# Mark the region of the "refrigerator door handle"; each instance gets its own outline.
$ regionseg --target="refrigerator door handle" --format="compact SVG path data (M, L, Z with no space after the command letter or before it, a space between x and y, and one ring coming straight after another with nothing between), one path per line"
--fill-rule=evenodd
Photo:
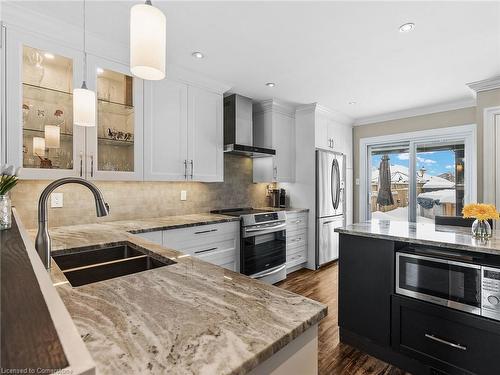
M336 160L336 167L337 181L337 187L336 202L335 209L337 210L339 208L341 192L341 177L340 168L338 163Z
M330 189L330 192L332 204L333 209L336 209L335 205L336 199L334 196L334 183L336 170L335 167L336 160L335 159L332 161L331 170Z

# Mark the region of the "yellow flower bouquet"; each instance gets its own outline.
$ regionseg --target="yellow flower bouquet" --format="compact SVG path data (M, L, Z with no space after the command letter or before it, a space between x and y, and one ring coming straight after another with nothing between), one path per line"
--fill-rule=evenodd
M472 226L472 233L473 237L478 238L490 238L492 234L491 226L488 220L496 220L500 218L500 215L495 206L490 204L478 203L474 203L465 205L462 212L464 218L474 218L475 220Z

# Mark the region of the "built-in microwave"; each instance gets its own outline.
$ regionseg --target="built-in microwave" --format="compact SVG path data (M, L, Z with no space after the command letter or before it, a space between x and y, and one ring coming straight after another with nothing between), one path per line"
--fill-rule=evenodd
M500 269L476 264L406 252L396 252L396 293L402 295L415 298L440 305L493 319L500 320Z

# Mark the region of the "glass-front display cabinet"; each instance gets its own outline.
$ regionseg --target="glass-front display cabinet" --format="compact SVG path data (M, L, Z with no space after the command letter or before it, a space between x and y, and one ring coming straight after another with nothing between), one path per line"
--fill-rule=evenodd
M35 39L19 34L7 38L6 90L7 120L7 162L22 167L21 177L26 178L49 179L67 176L84 176L83 156L85 151L84 130L73 127L73 108L72 89L81 75L76 72L81 68L80 54L76 51L59 46L46 41Z
M22 168L20 176L26 179L52 179L70 176L104 180L142 180L143 81L132 77L128 66L89 55L87 62L87 87L96 92L96 127L74 126L73 121L73 88L81 86L83 79L83 52L22 32L9 30L6 43L6 114L7 127L6 162Z
M97 126L93 129L87 129L88 145L88 177L98 179L142 179L142 164L143 84L142 80L132 77L127 66L89 55L88 62L90 83L89 88L95 90L97 98Z

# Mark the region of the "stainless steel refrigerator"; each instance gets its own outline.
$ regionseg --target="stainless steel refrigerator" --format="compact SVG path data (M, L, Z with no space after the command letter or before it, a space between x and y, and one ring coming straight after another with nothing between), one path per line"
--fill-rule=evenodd
M317 150L316 153L316 258L316 268L334 260L338 259L339 253L338 234L334 232L335 228L343 226L345 222L345 155L335 152Z

